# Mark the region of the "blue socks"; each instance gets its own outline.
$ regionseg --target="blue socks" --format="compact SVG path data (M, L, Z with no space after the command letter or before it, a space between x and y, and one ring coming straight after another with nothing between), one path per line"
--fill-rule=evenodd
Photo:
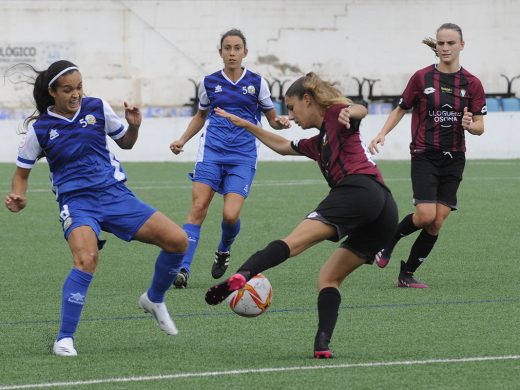
M221 223L222 233L221 240L218 247L218 251L223 252L230 251L231 246L240 231L240 218L234 225L230 225L223 221Z
M62 294L61 322L57 340L69 337L73 338L77 326L80 319L88 288L93 278L92 274L84 272L78 269L73 268L65 280L63 287Z
M197 248L200 236L201 225L189 224L184 224L183 229L186 233L188 237L188 248L184 256L183 262L181 268L186 270L189 275L190 271L190 267L193 261L195 252Z
M62 292L61 321L60 328L56 340L58 341L64 338L73 338L79 321L89 286L93 278L92 274L73 268L65 280ZM155 271L150 288L147 293L150 300L156 303L163 302L165 294L172 284L178 272L184 256L184 253L169 253L161 251L157 259L155 266Z
M155 270L150 287L147 292L149 298L152 302L157 303L163 302L166 291L170 288L178 273L185 253L169 253L162 250L161 251L155 263Z
M199 242L201 229L201 225L189 224L187 223L182 226L188 237L189 244L181 266L181 268L185 270L190 274L190 267L194 259L194 256ZM222 232L221 240L218 247L218 251L225 252L230 250L231 246L240 230L240 219L233 225L227 224L223 220L221 224Z

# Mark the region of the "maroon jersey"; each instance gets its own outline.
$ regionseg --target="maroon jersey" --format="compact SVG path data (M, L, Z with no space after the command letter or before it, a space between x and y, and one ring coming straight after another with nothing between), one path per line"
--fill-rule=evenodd
M342 180L347 175L360 174L373 175L379 182L384 183L381 174L375 163L370 159L370 154L361 138L359 131L359 127L360 121L352 120L350 129L339 123L338 118L340 110L346 106L341 104L337 104L330 107L326 110L322 126L319 134L311 138L292 141L292 148L299 153L317 161L321 171L331 188Z
M399 106L406 110L413 108L411 129L412 135L410 150L412 154L424 151L466 152L465 132L462 126L462 118L465 106L474 115L485 115L487 111L484 91L480 80L463 68L454 73L443 73L438 71L434 64L416 72L411 78L399 102Z

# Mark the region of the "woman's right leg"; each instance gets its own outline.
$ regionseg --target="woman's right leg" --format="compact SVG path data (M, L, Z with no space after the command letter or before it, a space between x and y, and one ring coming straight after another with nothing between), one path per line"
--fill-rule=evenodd
M400 222L394 235L388 244L376 256L376 263L380 268L384 268L389 262L393 251L399 240L421 229L430 224L435 220L436 212L436 203L417 203L415 212L404 217Z
M73 340L76 329L79 322L89 286L92 280L98 261L98 242L96 234L90 226L80 226L72 230L68 238L68 242L73 256L74 266L65 280L62 291L62 299L60 328L53 349L54 354L61 356L76 356L77 354L73 344Z
M190 273L190 268L193 261L200 237L201 226L206 217L209 206L214 196L215 192L209 185L199 182L193 182L192 191L192 205L183 228L188 236L188 247L181 266L181 271L174 283L176 288L183 288L187 287L187 280Z
M411 178L415 208L415 212L407 215L401 220L393 237L375 257L376 264L381 268L386 267L390 260L393 250L400 239L409 235L421 229L435 220L435 205L437 197L438 178L435 174L437 170L434 162L423 156L414 156L411 160Z
M237 273L233 275L224 282L210 288L206 294L206 302L211 305L215 305L220 303L234 291L243 287L247 281L257 274L280 264L290 257L295 256L314 245L322 241L333 237L337 234L336 229L332 226L316 220L306 219L295 228L291 234L282 240L276 240L267 245L265 248L255 253L238 269Z

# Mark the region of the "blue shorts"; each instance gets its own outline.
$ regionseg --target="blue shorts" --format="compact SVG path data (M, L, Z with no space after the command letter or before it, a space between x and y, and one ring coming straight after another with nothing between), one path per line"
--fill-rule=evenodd
M67 240L72 230L80 226L90 226L99 238L101 230L109 232L126 241L130 241L141 227L152 215L157 210L138 199L122 182L104 189L91 191L85 190L63 194L58 201L60 209L60 222Z
M188 175L191 180L195 182L200 182L209 185L215 191L223 195L230 193L235 193L247 198L249 194L256 171L256 169L249 166L239 165L222 164L207 162L197 162L193 172Z

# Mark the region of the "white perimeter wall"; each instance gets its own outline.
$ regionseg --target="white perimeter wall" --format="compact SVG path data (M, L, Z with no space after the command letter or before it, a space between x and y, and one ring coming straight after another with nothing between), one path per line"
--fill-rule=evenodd
M269 79L292 80L311 70L330 80L335 80L347 95L358 95L357 85L352 77L382 79L375 85L374 94L400 94L414 70L435 62L434 54L420 42L424 37L433 36L437 27L446 22L454 22L462 27L466 43L461 63L481 79L487 92L506 92L506 81L500 74L512 77L520 74L520 0L239 0L99 1L86 0L46 1L0 0L0 74L12 64L25 60L42 69L57 59L65 57L77 63L83 72L85 90L88 95L103 97L119 112L125 99L145 107L182 105L194 96L194 87L188 79L197 79L222 67L217 51L220 34L233 27L241 28L247 36L249 49L246 65ZM113 150L122 161L194 161L198 144L194 138L181 156L171 156L167 145L184 130L189 117L145 118L138 143L132 151ZM481 137L467 136L469 158L520 158L520 113L498 112L486 116L486 134ZM23 109L31 106L31 87L0 80L0 109ZM386 146L378 158L401 159L408 157L409 119L408 114L389 137ZM19 140L16 135L17 121L0 120L0 162L14 161ZM385 116L369 115L363 122L362 132L367 141L381 128ZM302 138L308 135L292 130L283 133L289 138ZM279 158L264 147L260 150L262 159ZM520 95L520 78L513 83L513 91ZM15 48L33 48L26 57ZM363 95L369 95L366 84Z
M117 109L125 99L142 106L172 106L187 103L194 94L194 87L188 79L197 79L222 67L217 51L220 34L233 27L241 28L247 36L249 49L246 65L269 79L292 80L311 70L332 81L338 81L346 95L358 95L357 83L351 77L381 79L374 87L374 95L400 95L413 71L435 62L433 52L420 42L423 38L433 36L437 27L446 22L454 22L462 27L466 44L461 63L481 79L487 92L506 92L506 81L500 74L512 77L520 74L520 0L230 0L110 1L75 0L51 1L0 0L0 71L20 60L32 61L35 66L44 68L52 61L64 57L76 62L83 71L86 94L105 98ZM0 109L30 105L30 93L21 86L0 82ZM513 92L520 93L520 79L513 83ZM33 48L23 53L17 52L17 48ZM368 95L368 85L363 92Z
M198 148L198 134L185 145L184 152L177 156L173 155L169 149L170 142L177 139L185 129L190 118L146 118L141 127L138 141L132 150L122 150L110 139L110 147L120 161L195 161ZM498 112L485 115L485 124L486 132L480 137L470 135L466 132L467 150L467 158L474 159L520 159L520 129L518 125L520 121L520 112ZM381 152L374 159L409 159L410 125L411 114L407 114L394 130L390 133ZM15 133L20 121L0 121L0 133L2 137L0 145L0 162L14 162L17 155L17 147L21 138ZM386 119L386 115L369 115L363 120L361 130L364 140L368 143L381 128ZM297 127L281 131L277 133L289 139L307 138L317 133L317 130L303 130ZM263 145L260 150L260 160L268 160L305 159L305 157L280 156ZM264 124L264 128L269 128L268 124Z

